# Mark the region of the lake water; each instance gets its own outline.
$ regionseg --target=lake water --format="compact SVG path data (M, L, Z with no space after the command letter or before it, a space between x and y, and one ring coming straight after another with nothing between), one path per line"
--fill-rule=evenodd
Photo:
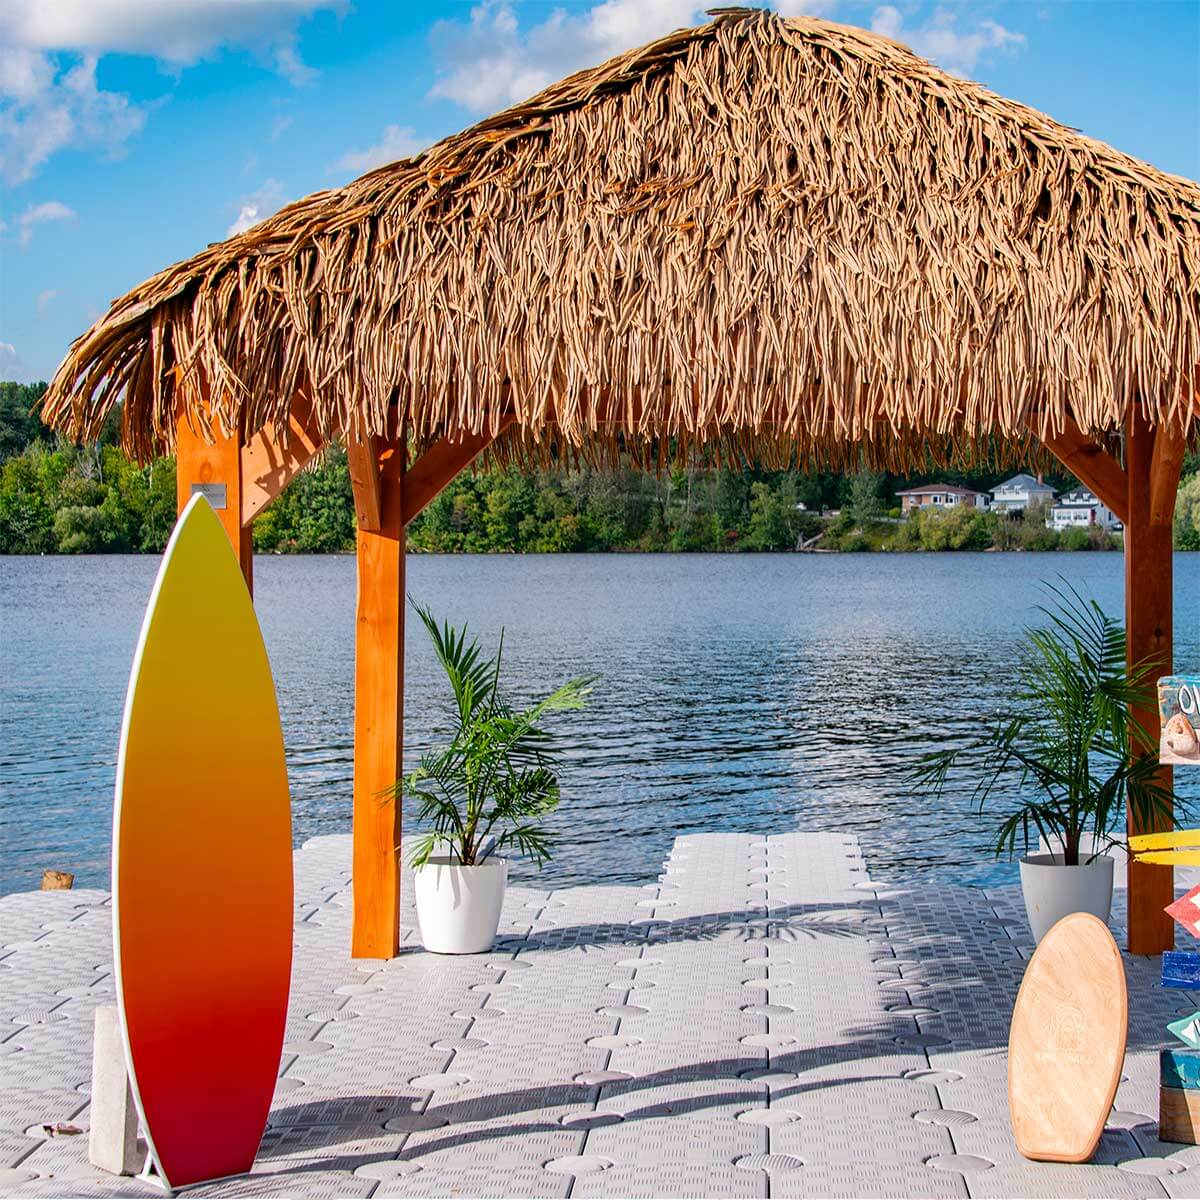
M558 720L567 754L555 860L541 874L545 884L650 881L677 833L719 830L839 829L860 835L871 868L879 877L920 874L980 882L1015 878L1015 865L995 862L987 849L993 823L972 811L967 780L939 802L909 789L904 772L923 750L966 736L1007 701L1022 626L1035 619L1041 580L1065 576L1119 616L1123 609L1120 554L983 554L903 555L409 557L410 594L455 621L466 620L490 644L505 626L507 671L516 699L528 698L575 674L602 675L590 709ZM107 885L115 752L130 662L158 560L150 557L0 558L0 892L35 887L46 866L76 871L78 885ZM276 677L287 745L296 839L350 830L355 562L352 557L260 557L255 563L256 603ZM446 689L418 620L411 618L407 633L406 758L410 763L446 729ZM1200 672L1200 554L1176 555L1176 669ZM1177 784L1189 803L1200 797L1200 772L1178 771Z

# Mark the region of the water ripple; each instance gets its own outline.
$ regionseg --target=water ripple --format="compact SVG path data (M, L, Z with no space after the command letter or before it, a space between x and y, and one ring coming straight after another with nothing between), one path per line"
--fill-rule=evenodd
M414 597L491 639L506 626L506 663L516 698L526 700L567 676L595 672L603 676L591 708L562 720L564 803L553 821L559 847L542 883L644 882L655 877L676 833L720 830L836 829L858 834L875 875L919 872L982 882L1014 877L1015 869L989 855L990 828L970 808L970 781L959 782L940 803L910 791L904 774L922 752L961 740L1006 702L1022 625L1036 619L1039 579L1065 574L1116 614L1122 611L1122 561L1119 555L957 555L412 557L407 584ZM115 751L130 660L157 562L154 558L0 559L0 891L34 886L45 866L76 870L80 885L106 885ZM351 812L354 565L352 557L257 559L257 604L277 680L288 751L296 839L349 830ZM406 764L446 733L445 687L418 623L410 620L407 639ZM1179 669L1200 670L1200 555L1176 555L1176 662ZM1200 781L1180 772L1177 783L1187 799L1200 797ZM516 878L537 876L522 863Z

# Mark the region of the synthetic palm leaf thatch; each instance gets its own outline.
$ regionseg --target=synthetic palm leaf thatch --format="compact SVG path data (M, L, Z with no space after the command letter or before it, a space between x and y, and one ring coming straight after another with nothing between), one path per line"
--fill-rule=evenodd
M223 432L283 425L295 394L310 391L323 433L382 431L396 401L414 441L495 427L514 411L513 453L620 444L643 451L717 446L758 458L862 456L895 467L1060 427L1068 413L1091 432L1116 429L1135 403L1154 421L1192 426L1200 337L1200 190L931 65L888 39L826 22L732 9L562 82L411 159L378 169L342 189L311 196L135 288L74 345L46 394L46 417L76 435L92 435L122 392L126 446L140 456L171 447L178 404L202 413L204 381Z

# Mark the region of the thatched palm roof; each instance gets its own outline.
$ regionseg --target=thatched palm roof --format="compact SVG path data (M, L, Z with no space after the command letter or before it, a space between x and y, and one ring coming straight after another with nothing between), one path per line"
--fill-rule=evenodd
M1200 345L1200 189L931 65L892 41L848 26L730 9L702 27L681 31L572 77L418 155L301 202L137 286L74 344L46 396L47 417L78 435L92 434L123 392L126 445L140 455L171 445L177 403L197 405L203 373L225 431L283 423L295 393L310 389L324 431L383 430L389 403L398 399L415 439L492 425L514 410L518 444L596 445L620 429L624 445L740 443L752 453L860 453L890 464L1059 425L1069 411L1086 430L1113 429L1136 403L1155 421L1191 423Z

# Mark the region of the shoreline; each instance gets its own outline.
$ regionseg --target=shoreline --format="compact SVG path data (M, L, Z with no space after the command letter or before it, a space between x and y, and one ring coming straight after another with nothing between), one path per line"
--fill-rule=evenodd
M1121 554L1121 546L1106 547L1033 549L1024 547L1001 548L997 547L930 550L920 547L863 547L848 549L817 547L784 550L740 549L717 550L616 548L599 550L436 550L409 546L405 552L411 556L457 558L480 557L600 557L623 556L651 557L754 556L786 557L792 555L893 555L956 556L974 554L1054 555L1103 554ZM152 558L160 555L158 551L115 550L89 553L46 552L36 553L0 552L0 560L45 558L64 559ZM324 551L305 548L294 550L254 550L255 558L282 557L355 558L354 549ZM1200 553L1192 550L1175 548L1173 554Z

